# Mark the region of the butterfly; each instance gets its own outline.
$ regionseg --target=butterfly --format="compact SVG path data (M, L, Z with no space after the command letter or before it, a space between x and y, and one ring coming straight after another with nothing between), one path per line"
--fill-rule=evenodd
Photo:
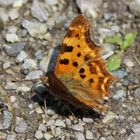
M63 42L61 47L60 52L57 58L55 67L53 71L46 74L46 76L41 77L42 83L47 86L49 87L49 89L53 95L57 97L67 101L71 104L75 105L79 108L92 109L100 113L105 112L106 112L106 108L104 104L105 96L106 98L110 94L110 90L109 88L111 84L115 81L115 77L110 74L107 70L105 61L101 58L101 48L96 45L90 38L90 33L89 35L90 27L90 23L83 15L79 15L72 21L68 29L68 31L63 40Z

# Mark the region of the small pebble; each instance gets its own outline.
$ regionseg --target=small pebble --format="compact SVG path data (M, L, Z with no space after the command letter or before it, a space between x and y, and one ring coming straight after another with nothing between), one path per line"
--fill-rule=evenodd
M51 140L49 139L53 138L53 136L47 132L45 133L44 134L44 138L47 140Z
M114 119L119 117L115 114L111 112L110 112L103 118L102 123L106 124L110 124L113 120Z
M7 135L7 139L5 140L16 140L16 135L14 134L10 134L12 135Z
M17 89L17 85L13 82L8 81L7 83L6 81L5 89L8 90L13 90Z
M3 124L3 129L7 129L11 126L13 115L10 111L5 110L4 112L3 110L4 120L3 118L3 123L2 126Z
M39 114L40 114L44 113L42 109L39 107L34 110Z
M20 40L18 36L14 33L10 33L6 34L6 41L9 42L14 43L15 42L19 42Z
M83 122L87 123L91 123L94 122L92 118L87 118L83 117Z
M38 130L45 132L46 131L46 127L42 122L40 125L39 123L39 126Z
M9 12L9 16L11 20L14 20L18 18L19 16L18 10L16 9L11 9Z
M16 100L16 96L10 96L10 99L13 104Z
M25 45L26 44L20 42L18 43L13 43L10 45L5 46L5 51L9 56L13 56L14 57L18 55L21 51L22 50L24 49Z
M58 4L59 4L59 1L57 0L45 0L46 3L51 6Z
M42 76L43 76L43 72L39 70L37 70L29 72L27 76L26 75L25 79L33 79L31 80L35 79L39 79L41 75Z
M22 50L18 55L16 59L18 63L19 62L23 62L24 59L28 57L27 56L26 52Z
M113 74L114 75L119 78L123 78L128 76L128 73L126 71L120 70L116 70L118 71L112 72Z
M25 133L28 126L27 127L27 123L23 120L21 120L17 125L15 128L15 131L18 133Z
M21 65L22 69L36 69L37 67L37 66L36 62L32 59L25 59L23 64Z
M20 86L16 89L17 94L18 93L22 93L20 92L25 93L31 90L32 89L28 86L24 85Z
M116 90L116 91L113 97L111 97L115 100L119 100L125 97L126 97L126 91L122 89L120 90Z
M55 125L56 126L62 127L66 127L66 124L61 120L56 120Z
M37 130L35 133L35 138L40 139L44 138L43 137L43 133L41 131Z
M132 129L133 132L136 133L140 134L140 123L136 123L138 124L133 124Z
M43 59L43 54L42 50L39 50L35 53L36 59L41 60Z
M73 126L73 130L80 131L84 131L84 129L82 125L76 124Z
M60 136L62 132L63 131L59 128L61 127L56 127L55 130L55 134L56 136Z
M51 120L47 121L47 125L46 123L47 126L51 126L55 124L55 120Z
M91 131L87 130L86 133L86 139L93 140L94 136L93 138L93 133Z
M140 87L136 89L135 88L134 95L135 97L139 99L140 99Z
M126 66L130 68L132 68L134 65L133 61L129 58L125 58L123 61Z
M42 35L46 33L47 29L47 25L43 23L33 21L29 21L24 19L22 22L22 26L26 29L27 29L28 33L33 37L37 37L36 38L40 37L40 35Z
M85 138L83 134L79 132L76 132L75 135L76 139L79 140L85 140Z
M10 68L11 67L11 63L10 62L7 62L3 63L3 68L4 70Z
M41 2L37 0L33 0L33 3L31 8L31 12L32 16L36 18L41 22L47 21L48 17L48 12L46 8L45 10L45 5Z

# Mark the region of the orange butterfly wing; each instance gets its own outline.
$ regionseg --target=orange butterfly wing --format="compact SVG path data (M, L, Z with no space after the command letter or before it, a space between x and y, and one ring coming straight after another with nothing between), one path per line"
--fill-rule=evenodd
M109 88L110 84L116 79L107 71L106 66L104 61L101 57L101 48L97 47L91 40L89 35L89 31L90 25L89 21L86 19L81 15L75 18L70 25L69 29L65 37L64 38L60 53L57 59L57 61L54 73L55 77L54 81L52 77L50 77L50 85L54 88L58 88L54 91L59 95L64 97L61 98L63 98L74 104L82 104L99 112L104 112L105 110L104 106L103 105L103 98L109 94ZM56 90L59 88L57 83L61 82L61 87L66 87L66 89L61 91L62 90ZM55 86L51 85L55 83ZM67 88L67 92L65 92L66 90Z

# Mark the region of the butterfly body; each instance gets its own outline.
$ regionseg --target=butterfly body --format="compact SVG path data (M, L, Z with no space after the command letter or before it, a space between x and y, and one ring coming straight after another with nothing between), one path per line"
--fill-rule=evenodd
M101 49L95 45L95 43L91 41L89 34L89 29L90 25L88 20L86 19L81 15L74 19L70 25L68 32L64 38L60 52L58 56L54 72L48 73L46 77L42 77L42 80L44 84L48 84L50 89L54 95L59 97L79 107L83 107L96 110L98 112L105 112L105 108L103 104L104 98L106 96L110 93L109 88L110 84L116 79L107 71L105 62L104 61L101 57Z

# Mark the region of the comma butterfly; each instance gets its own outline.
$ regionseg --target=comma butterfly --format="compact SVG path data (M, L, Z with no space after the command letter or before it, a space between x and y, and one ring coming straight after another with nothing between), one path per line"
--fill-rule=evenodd
M89 22L84 16L80 15L74 19L70 25L67 33L63 41L60 52L57 59L55 68L53 72L48 72L46 76L41 77L41 79L44 85L49 85L49 88L55 96L57 96L80 108L84 108L93 109L98 112L101 113L106 111L106 107L104 105L104 101L105 97L107 97L110 92L109 87L115 79L107 70L106 65L104 61L101 57L101 48L97 47L97 46L90 38L89 32L90 24Z

